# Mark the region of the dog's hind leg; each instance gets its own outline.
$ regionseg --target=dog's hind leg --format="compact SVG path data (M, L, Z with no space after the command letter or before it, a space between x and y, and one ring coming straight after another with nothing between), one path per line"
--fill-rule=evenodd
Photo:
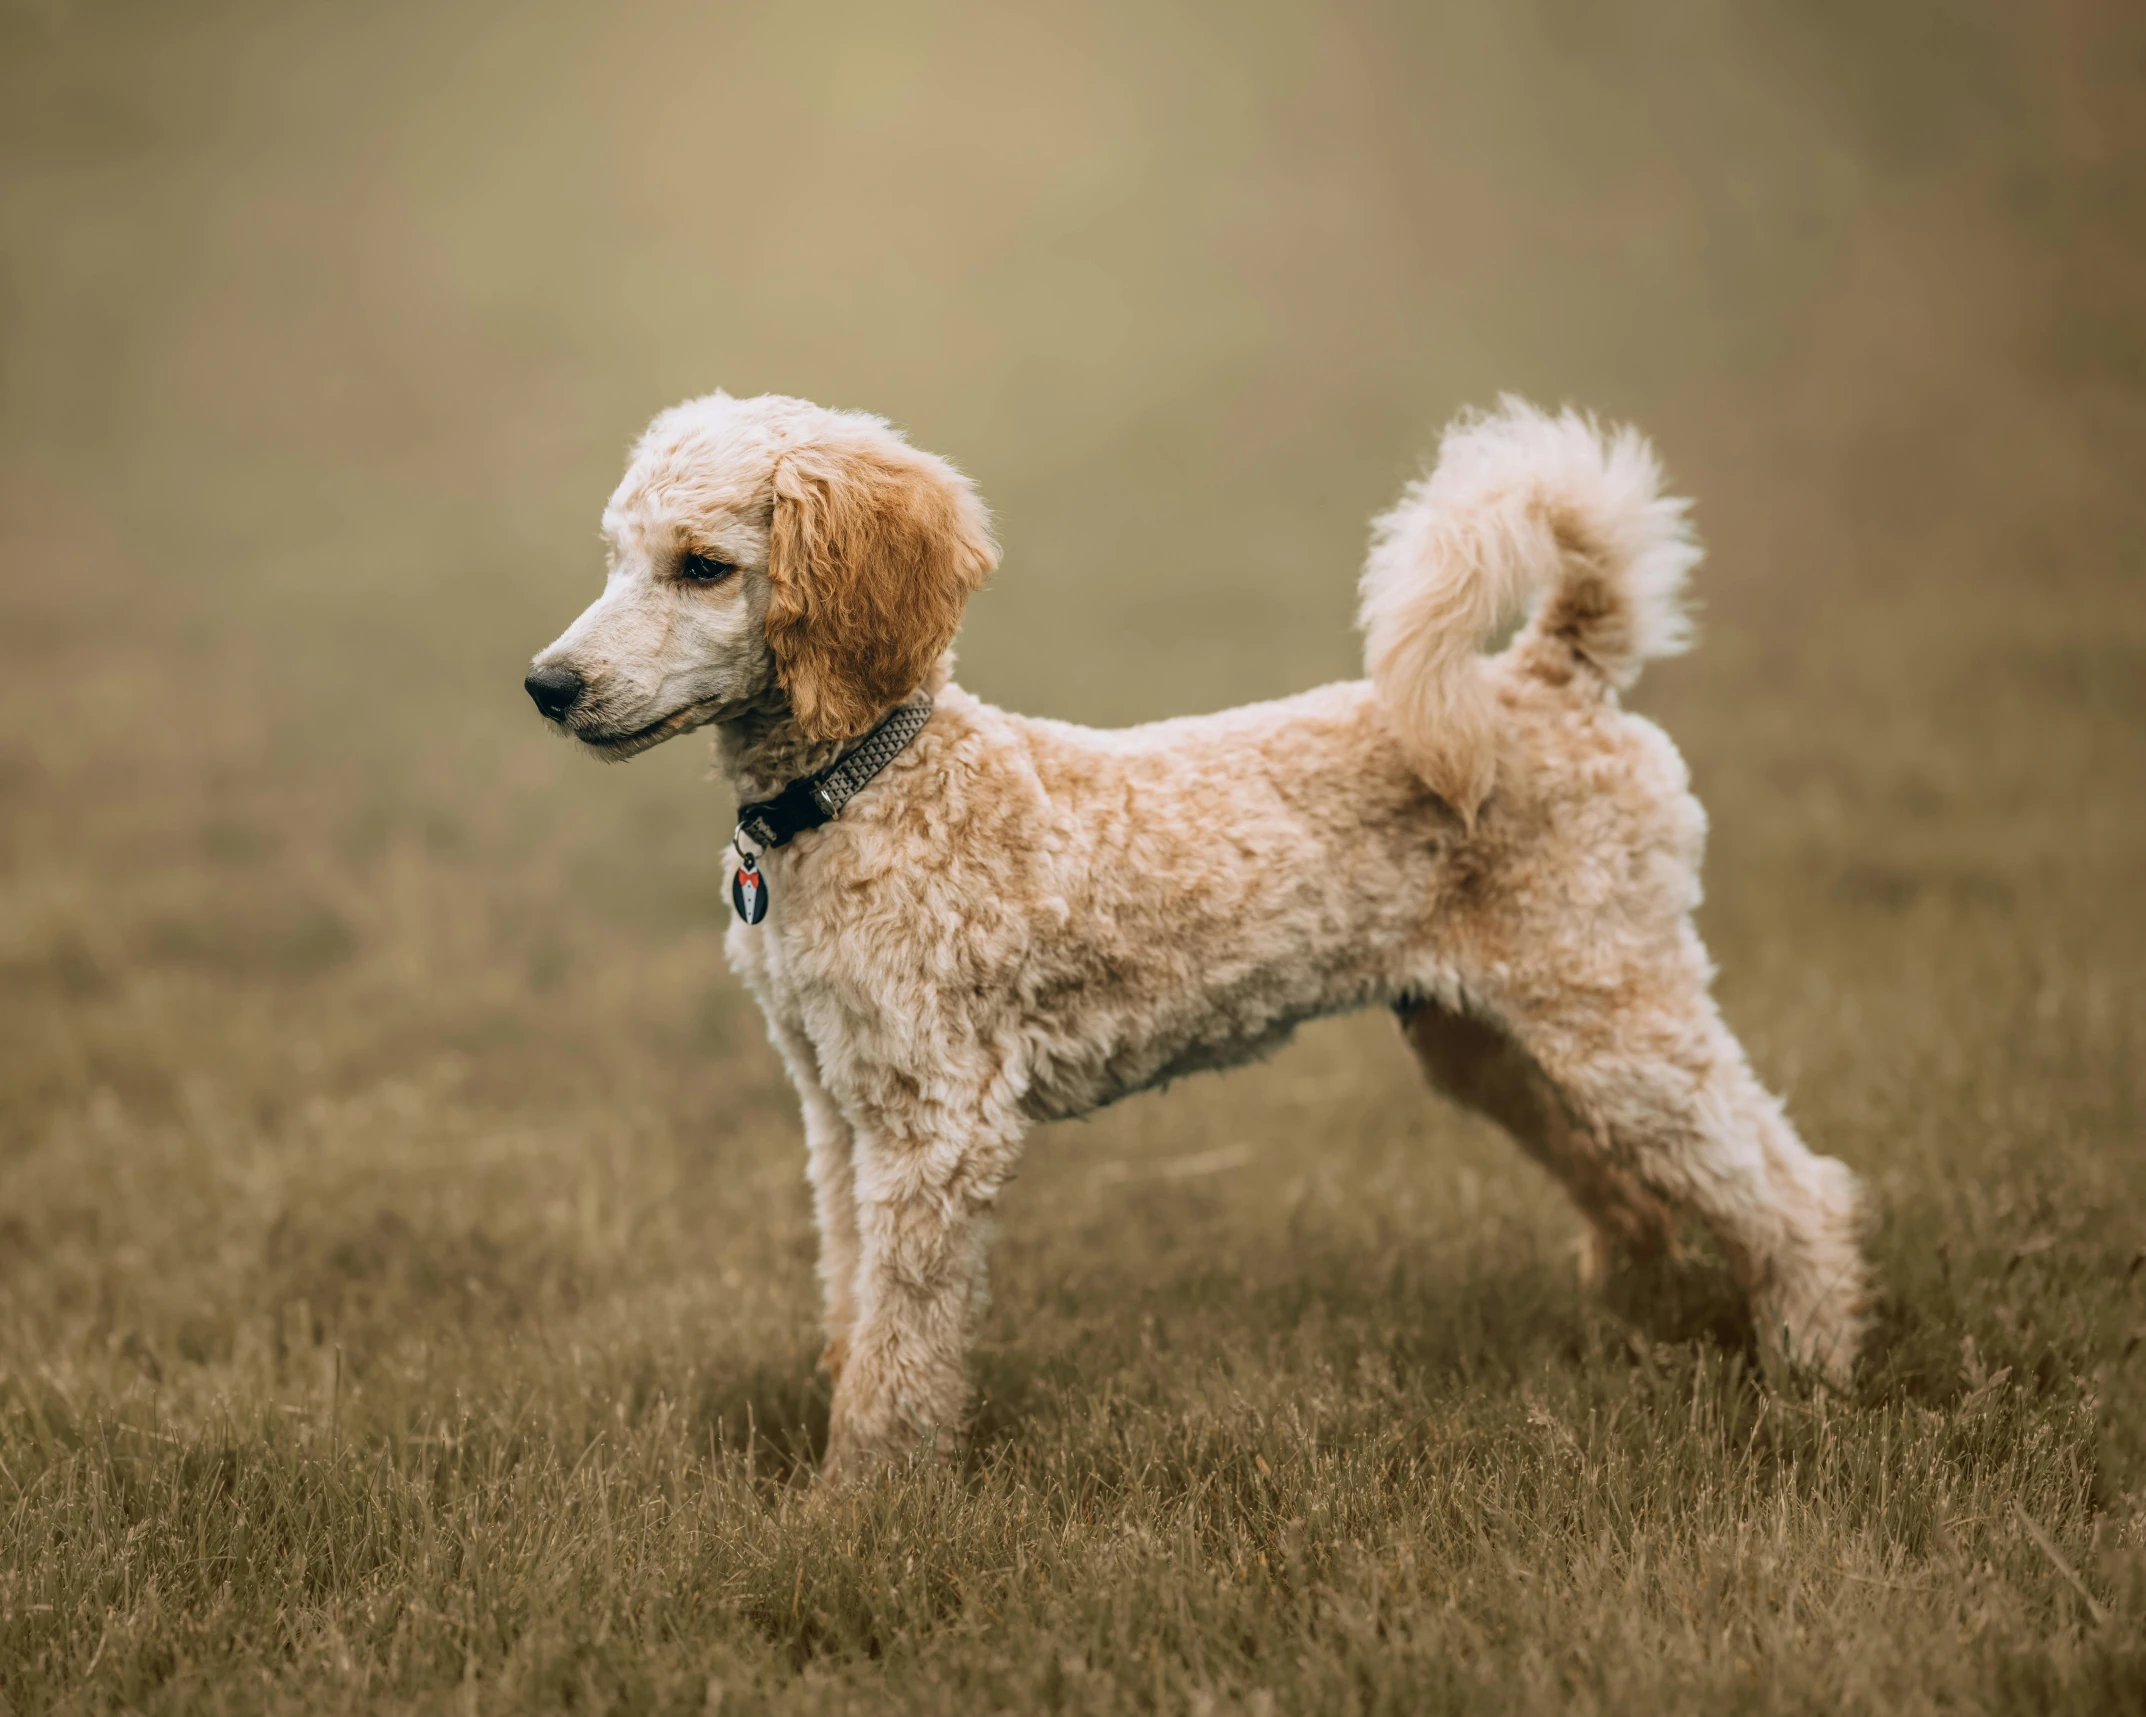
M1562 1182L1590 1222L1582 1272L1591 1281L1600 1279L1620 1260L1646 1260L1674 1249L1674 1217L1669 1207L1619 1161L1559 1087L1513 1039L1486 1021L1427 1002L1397 1008L1404 1035L1431 1085L1441 1093L1497 1123Z
M1462 1096L1501 1120L1558 1172L1609 1238L1641 1249L1667 1239L1673 1216L1695 1215L1713 1232L1750 1300L1761 1337L1791 1361L1845 1384L1863 1333L1870 1285L1860 1248L1857 1185L1845 1164L1811 1153L1752 1071L1697 975L1703 961L1679 959L1660 969L1601 990L1569 990L1497 1008L1510 1044L1470 1063L1468 1026L1411 1025L1411 1036L1435 1079L1462 1068ZM1479 1026L1472 1028L1495 1045L1500 1034Z

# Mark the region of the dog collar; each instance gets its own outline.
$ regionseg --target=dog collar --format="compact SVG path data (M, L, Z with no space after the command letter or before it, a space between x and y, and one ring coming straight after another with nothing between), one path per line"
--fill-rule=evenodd
M733 906L747 924L760 923L767 911L768 887L756 864L760 853L785 845L796 835L832 821L855 794L905 750L930 719L934 705L928 697L922 703L899 706L834 763L818 773L791 780L772 798L740 805L732 844L741 858L732 883Z

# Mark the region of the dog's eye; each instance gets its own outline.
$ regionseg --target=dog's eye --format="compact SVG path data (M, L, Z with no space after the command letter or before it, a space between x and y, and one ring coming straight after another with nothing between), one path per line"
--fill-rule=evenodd
M738 570L734 564L701 553L688 553L681 559L678 575L684 581L697 584L714 584Z

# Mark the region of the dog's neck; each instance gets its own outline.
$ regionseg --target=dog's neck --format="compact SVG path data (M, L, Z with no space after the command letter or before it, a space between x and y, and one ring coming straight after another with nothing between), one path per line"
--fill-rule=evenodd
M787 695L773 685L743 713L717 726L714 746L716 762L741 805L775 796L789 782L831 766L844 749L844 743L813 740L803 732L793 715Z
M812 739L797 724L787 693L774 682L739 715L721 723L715 730L715 762L741 805L772 798L793 780L828 769L862 734L835 741ZM944 653L917 690L936 697L950 681L953 652Z

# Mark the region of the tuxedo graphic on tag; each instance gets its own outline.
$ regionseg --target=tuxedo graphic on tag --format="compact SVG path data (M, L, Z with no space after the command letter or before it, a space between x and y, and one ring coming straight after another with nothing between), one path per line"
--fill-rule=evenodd
M768 892L765 879L752 859L748 858L734 873L732 885L732 903L740 921L755 926L765 918L768 902Z

